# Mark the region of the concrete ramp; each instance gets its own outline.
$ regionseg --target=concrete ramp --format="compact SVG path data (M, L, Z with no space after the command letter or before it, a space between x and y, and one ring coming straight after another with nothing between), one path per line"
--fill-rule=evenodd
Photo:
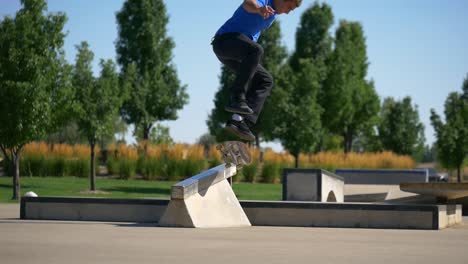
M385 202L394 200L398 200L403 198L407 198L416 196L415 194L407 192L400 190L399 185L368 184L344 184L344 202Z
M355 184L360 185L398 185L402 182L429 182L429 174L427 169L338 169L334 172L339 176L343 177L346 185L351 185Z
M222 227L232 227L251 226L249 221L227 179L228 179L236 174L236 167L232 166L228 168L223 164L178 183L171 187L171 199L167 208L159 222L159 226L170 227L194 227L199 228Z
M434 183L400 183L400 189L403 191L420 194L423 195L427 195L434 196L440 199L451 200L463 198L468 196L468 183L443 183L438 182Z

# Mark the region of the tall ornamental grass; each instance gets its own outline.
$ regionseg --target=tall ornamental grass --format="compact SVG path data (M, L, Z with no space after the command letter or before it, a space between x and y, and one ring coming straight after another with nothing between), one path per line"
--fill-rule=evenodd
M90 151L88 146L84 145L49 144L42 142L33 142L24 146L21 156L20 165L20 174L23 176L52 176L57 177L66 176L89 177L90 173ZM10 164L4 161L5 170L6 174L11 174L12 169Z
M119 146L110 145L109 150L110 156L107 163L110 174L117 175L124 179L134 178L137 174L141 175L144 179L151 180L168 180L175 181L190 177L203 171L206 167L203 146L197 145L176 144L172 145L153 145L146 142L142 142L136 146L118 145Z
M345 154L341 152L336 153L334 152L323 152L313 155L308 155L300 154L300 164L308 168L323 168L334 172L338 168L374 169L410 169L415 167L416 163L410 156L406 156L398 155L392 152L368 153L351 153Z
M130 179L136 177L137 167L138 153L135 147L122 144L114 145L116 144L110 144L108 147L108 152L107 165L109 174L113 175L117 175L120 179Z
M277 183L281 182L282 172L283 168L287 168L293 166L294 160L292 156L286 153L277 153L271 150L264 151L264 162L262 171L261 176L261 181L265 183Z
M211 168L219 165L223 163L220 151L218 149L217 151L216 145L212 145L209 150L208 155L208 166Z
M163 180L178 181L195 175L205 170L222 164L221 153L216 149L216 145L211 146L206 157L203 146L199 145L178 144L166 145L154 145L147 142L141 142L140 144L131 146L123 144L116 145L112 144L108 146L108 152L106 164L110 175L114 175L124 179L134 178L138 175L147 180ZM20 167L20 173L24 176L69 176L88 177L90 173L90 150L88 145L74 145L56 144L50 145L43 142L34 142L25 146L22 153ZM299 159L300 168L316 168L325 169L333 172L338 168L389 169L409 169L415 167L415 162L411 157L398 155L391 152L371 153L351 153L345 154L341 152L323 152L315 154L300 154ZM282 169L294 167L294 158L286 152L278 153L268 149L263 152L263 161L260 161L258 148L249 147L249 151L252 158L252 164L243 167L234 178L235 181L274 183L281 183ZM7 162L3 162L5 174L11 174L11 165Z

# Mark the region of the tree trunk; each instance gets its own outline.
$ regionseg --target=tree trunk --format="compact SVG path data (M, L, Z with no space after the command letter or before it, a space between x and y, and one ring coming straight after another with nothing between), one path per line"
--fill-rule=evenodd
M90 183L90 189L91 191L95 191L95 143L91 143L90 145L91 149L91 166Z
M143 127L143 139L146 141L150 140L149 139L150 131L152 126L151 124L149 125L144 124Z
M457 166L457 179L458 183L461 183L461 165Z
M349 153L348 152L347 145L347 137L345 132L343 135L343 149L345 154Z
M146 158L147 156L147 152L149 139L150 131L152 126L150 123L149 125L143 124L143 137L144 143L143 149L144 147L144 154Z
M323 150L324 142L324 138L323 134L320 138L315 151L314 152L314 153L318 153L322 151Z
M12 165L12 169L11 173L13 182L13 191L12 200L19 200L20 196L20 175L19 171L20 161L20 152L22 147L18 147L18 148L15 154L14 148L8 150L4 145L0 144L0 149L4 155L4 163L8 162ZM8 155L8 151L10 151L10 156Z
M299 154L294 154L295 162L295 168L299 168Z
M259 135L257 134L255 134L255 144L257 148L259 151L259 158L258 156L259 162L263 162L263 153L260 148L260 142Z
M352 149L352 138L353 138L351 133L349 132L345 132L344 136L343 134L344 140L344 152L345 154L349 153Z
M11 162L12 160L13 170L13 174L12 172L13 178L13 193L12 200L19 200L20 196L20 178L19 165L20 167L19 150L15 155L13 151L11 151L12 153Z
M6 164L7 162L12 164L7 151L6 147L1 144L0 145L0 150L2 151L4 158L3 162ZM5 167L6 169L6 166Z

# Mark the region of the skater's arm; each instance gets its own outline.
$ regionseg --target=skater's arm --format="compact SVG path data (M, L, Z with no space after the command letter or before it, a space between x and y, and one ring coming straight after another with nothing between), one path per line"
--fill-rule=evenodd
M243 7L248 13L252 13L261 15L265 19L271 16L272 15L274 15L274 11L272 7L267 5L261 7L258 5L256 0L244 0Z

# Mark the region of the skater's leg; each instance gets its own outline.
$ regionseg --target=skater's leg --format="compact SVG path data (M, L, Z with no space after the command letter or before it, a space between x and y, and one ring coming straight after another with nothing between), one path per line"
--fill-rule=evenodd
M228 131L234 134L242 139L250 141L254 140L255 138L254 134L252 133L247 125L244 121L244 117L245 115L234 113L226 123L225 128ZM240 63L236 61L232 60L223 59L222 61L224 65L235 72L236 72L239 67Z
M231 92L231 100L237 101L237 102L246 100L246 94L250 86L250 82L255 72L263 54L263 50L261 46L242 34L236 33L229 33L217 37L213 42L213 50L220 61L226 64L226 62L232 62L228 66L236 72L236 78L230 90ZM233 62L237 62L237 65L233 66Z
M273 79L271 75L262 65L258 65L255 73L251 81L251 85L246 95L247 102L254 112L253 114L245 116L246 121L251 125L256 123L261 112L266 99L269 95L273 87Z

